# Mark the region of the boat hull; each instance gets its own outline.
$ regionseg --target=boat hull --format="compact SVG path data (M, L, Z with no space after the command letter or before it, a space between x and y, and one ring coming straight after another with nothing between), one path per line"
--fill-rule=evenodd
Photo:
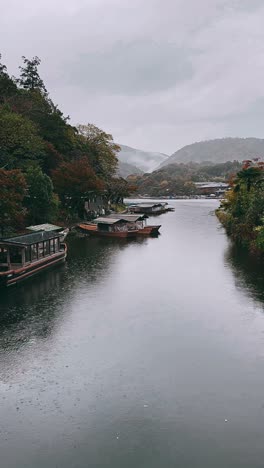
M155 225L151 226L146 226L143 228L138 230L137 234L140 235L148 236L154 235L152 236L157 235L159 234L159 230L161 226L162 225Z
M64 262L66 258L67 254L67 248L64 244L64 250L57 253L51 256L22 267L18 269L9 270L4 272L0 272L0 287L6 287L14 285L42 272L47 269L55 266Z
M101 231L97 229L97 225L85 225L80 224L78 227L80 231L88 235L93 236L111 238L128 238L135 237L137 234L137 230L125 231L111 232L105 231Z

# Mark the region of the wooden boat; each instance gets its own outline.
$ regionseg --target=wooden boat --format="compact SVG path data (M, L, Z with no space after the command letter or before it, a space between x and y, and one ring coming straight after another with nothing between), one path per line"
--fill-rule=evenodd
M161 226L162 225L148 225L150 226L145 226L141 229L139 229L137 235L154 236L159 234L159 230Z
M67 255L67 248L66 244L62 243L58 232L51 232L41 231L0 240L0 287L13 285L43 271L44 270L64 262Z
M159 230L161 226L162 225L148 225L147 226L146 221L149 217L145 214L141 215L131 214L117 214L115 213L108 216L115 218L121 218L127 220L128 222L132 222L135 223L135 227L137 228L137 235L155 235L159 234Z
M158 215L167 212L168 210L167 205L169 204L166 202L151 203L147 202L149 203L141 203L134 205L130 205L128 208L130 212L135 213L139 213L153 216L154 215Z
M114 213L109 215L105 217L95 219L92 223L83 223L78 225L79 230L83 232L93 236L116 237L134 237L138 235L155 235L159 234L160 225L147 226L146 223L147 215L123 214Z
M45 224L33 225L26 228L27 230L35 232L44 231L48 232L52 231L54 232L58 232L62 243L65 239L69 232L69 228L64 228L60 226L55 225L48 223L43 223Z
M82 223L77 226L80 231L86 234L93 236L107 237L116 238L128 238L135 237L137 233L137 230L134 224L124 219L120 218L101 217L94 220L93 223Z

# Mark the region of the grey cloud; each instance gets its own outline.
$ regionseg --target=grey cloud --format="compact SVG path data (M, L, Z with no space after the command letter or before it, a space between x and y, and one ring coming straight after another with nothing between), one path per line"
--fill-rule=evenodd
M66 78L68 83L78 85L86 89L90 92L117 94L141 95L166 90L187 79L191 78L193 72L191 63L186 50L180 49L173 44L167 43L160 43L153 41L140 41L127 43L118 42L110 49L79 56L77 60L68 64L67 67L70 71Z
M41 73L53 99L67 115L71 115L73 123L92 122L112 133L116 141L143 149L171 153L183 145L199 140L228 136L264 136L262 128L264 101L264 57L263 50L264 38L263 25L264 9L263 0L144 0L76 0L72 3L68 0L10 0L1 8L0 25L1 52L11 74L16 74L21 55L31 56L38 55L42 58Z

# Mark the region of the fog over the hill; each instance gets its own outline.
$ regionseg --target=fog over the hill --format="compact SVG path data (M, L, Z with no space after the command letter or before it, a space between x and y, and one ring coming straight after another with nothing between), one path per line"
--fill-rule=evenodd
M264 14L263 0L145 0L77 0L73 2L68 0L10 0L1 4L0 27L1 52L11 74L18 75L17 64L21 55L29 57L36 55L42 58L41 73L53 99L66 114L70 114L73 123L84 123L91 122L113 134L115 140L127 145L149 151L158 151L170 154L184 145L203 140L227 136L253 136L263 138L264 104L264 56L263 52L264 36L263 22Z

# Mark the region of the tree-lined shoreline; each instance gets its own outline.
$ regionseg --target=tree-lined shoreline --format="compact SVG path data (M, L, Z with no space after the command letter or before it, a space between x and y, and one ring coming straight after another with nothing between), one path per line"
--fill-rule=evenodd
M99 195L106 201L117 203L125 196L129 195L129 183L116 175L118 163L116 155L119 150L111 135L91 124L74 127L53 102L38 71L41 60L37 56L30 59L23 57L23 65L19 67L20 75L17 79L10 76L5 65L1 63L1 54L0 57L0 219L1 235L23 229L26 225L41 222L53 222L59 220L70 223L84 216L84 205L86 198L92 194Z
M238 244L255 253L264 253L264 162L257 159L245 161L242 169L231 182L231 189L226 194L216 214L225 228L228 235Z

